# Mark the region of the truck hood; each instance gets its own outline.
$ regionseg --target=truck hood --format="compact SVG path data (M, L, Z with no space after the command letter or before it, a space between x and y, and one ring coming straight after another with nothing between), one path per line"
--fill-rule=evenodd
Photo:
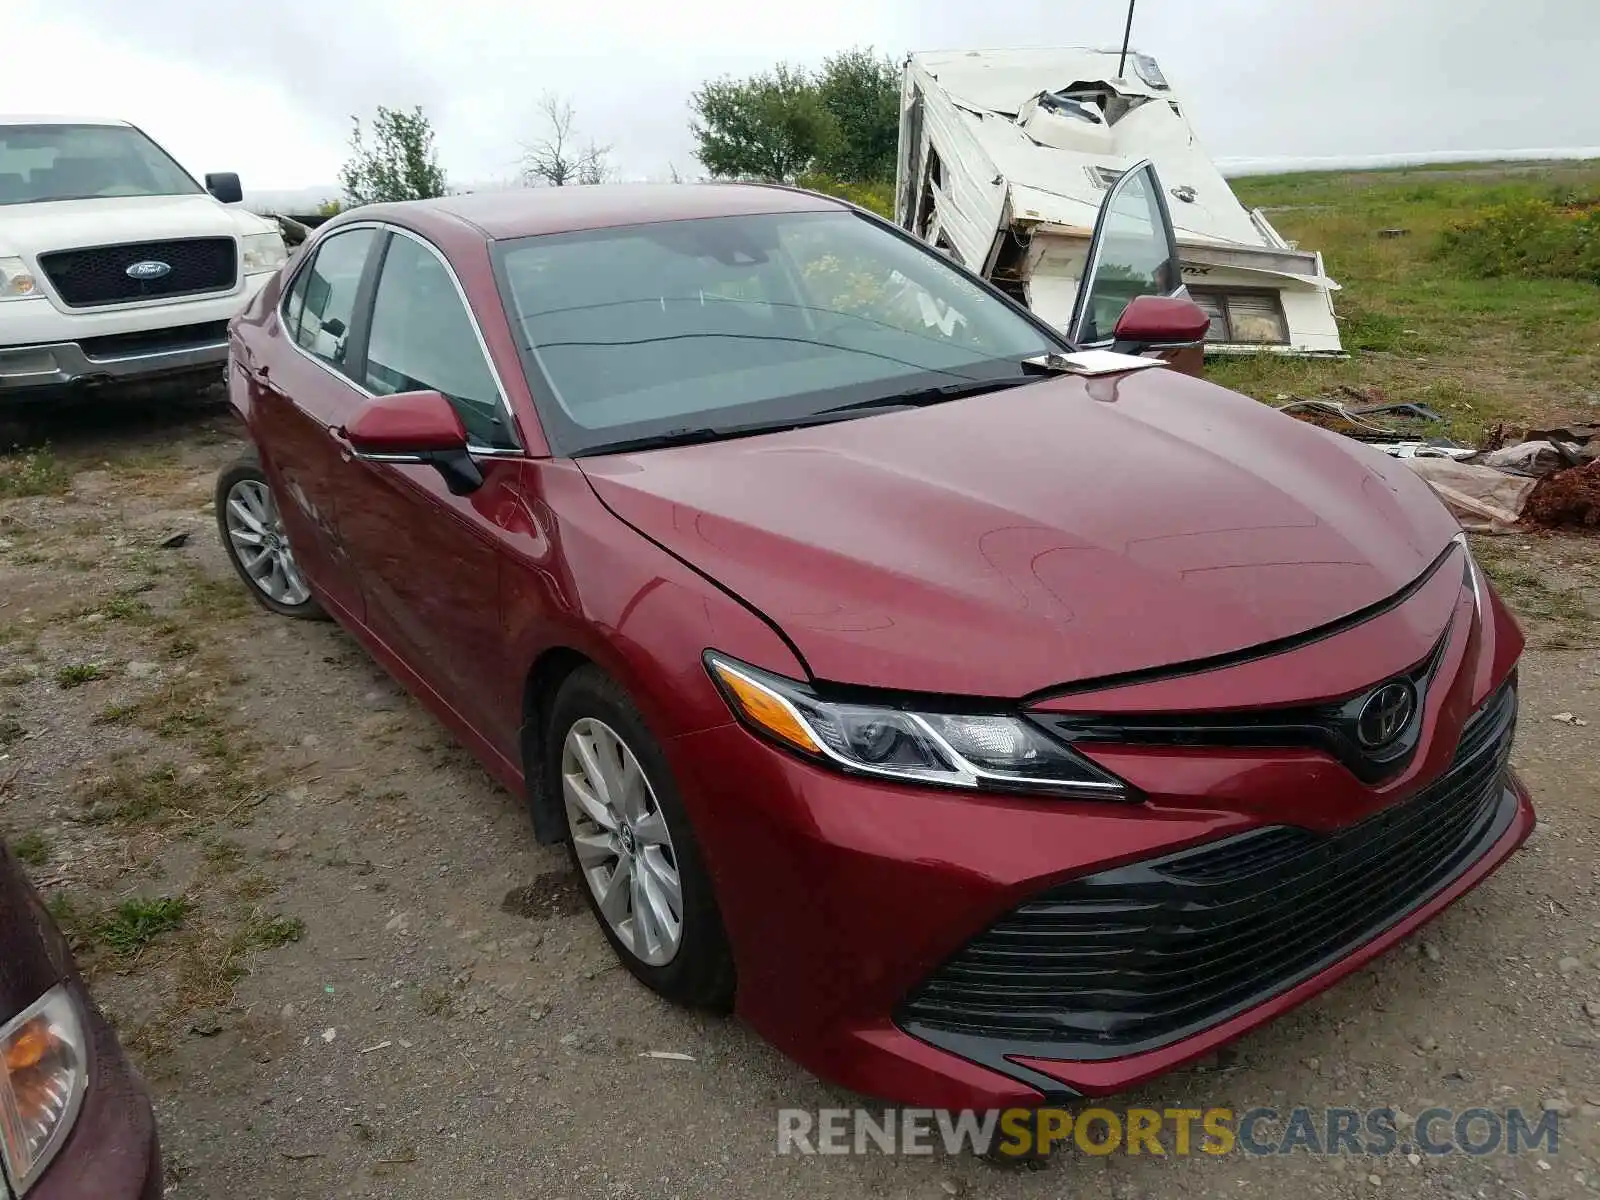
M239 236L276 230L276 226L248 211L226 207L207 194L105 198L11 205L0 208L0 256L33 255L55 250L129 242L205 236Z
M931 407L744 439L580 460L599 497L624 521L744 599L784 630L817 679L908 690L1013 698L1068 683L1226 654L1306 631L1384 600L1419 576L1459 528L1418 476L1381 453L1287 417L1215 385L1159 368L1093 379L1066 377Z

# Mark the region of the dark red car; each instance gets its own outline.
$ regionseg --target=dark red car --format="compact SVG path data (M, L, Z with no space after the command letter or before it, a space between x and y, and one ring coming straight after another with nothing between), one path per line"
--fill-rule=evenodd
M113 1032L87 993L62 935L5 843L0 841L0 1196L22 1200L158 1200L163 1190L161 1160L150 1102L142 1081L127 1062Z
M1394 943L1492 872L1528 833L1534 814L1508 767L1522 639L1444 508L1403 464L1166 366L1121 356L1094 363L1004 294L891 225L840 201L780 186L662 186L555 188L359 208L329 222L232 327L231 395L257 449L219 478L218 524L241 575L273 611L334 616L528 803L539 839L566 842L615 952L642 982L675 1000L733 1008L813 1072L873 1095L937 1107L1013 1106L1125 1088L1215 1047L1316 993ZM1176 354L1204 336L1205 317L1186 300L1159 181L1146 165L1123 175L1099 221L1074 330L1113 353Z

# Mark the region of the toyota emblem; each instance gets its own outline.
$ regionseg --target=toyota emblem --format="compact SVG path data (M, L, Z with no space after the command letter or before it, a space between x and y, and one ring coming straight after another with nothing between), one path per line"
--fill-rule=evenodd
M1355 731L1358 742L1366 750L1377 750L1394 741L1408 726L1416 710L1416 692L1409 682L1395 681L1381 686L1368 697L1361 709L1356 721Z

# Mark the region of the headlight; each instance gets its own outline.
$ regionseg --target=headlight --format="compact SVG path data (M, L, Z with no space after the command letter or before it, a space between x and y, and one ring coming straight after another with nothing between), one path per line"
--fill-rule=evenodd
M64 986L58 986L0 1030L0 1155L12 1188L19 1197L23 1196L67 1138L77 1115L87 1084L88 1049L83 1025L74 1003Z
M807 757L845 771L926 784L1002 791L1065 794L1098 799L1127 799L1127 786L1021 717L1005 714L964 714L876 704L845 703L824 699L807 686L712 653L705 657L711 675L736 715L755 731Z
M286 261L287 255L285 244L280 234L275 231L241 237L241 248L244 274L249 275L274 271Z
M32 298L42 294L36 279L27 268L23 260L18 257L0 257L0 301Z

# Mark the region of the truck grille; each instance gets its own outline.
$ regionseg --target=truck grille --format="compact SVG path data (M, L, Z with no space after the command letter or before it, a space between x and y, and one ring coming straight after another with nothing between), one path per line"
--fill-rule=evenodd
M39 265L64 305L79 308L231 290L237 279L238 254L233 237L201 238L134 243L48 252L39 256ZM129 266L144 262L164 263L170 271L153 279L133 278L127 273Z
M898 1013L899 1024L915 1036L973 1058L1003 1054L1086 1060L1111 1058L1156 1048L1220 1022L1293 986L1375 937L1455 879L1500 836L1511 816L1504 780L1518 710L1513 678L1469 719L1450 767L1416 794L1346 829L1325 836L1295 827L1269 827L1070 881L1022 905L973 940L919 987Z

